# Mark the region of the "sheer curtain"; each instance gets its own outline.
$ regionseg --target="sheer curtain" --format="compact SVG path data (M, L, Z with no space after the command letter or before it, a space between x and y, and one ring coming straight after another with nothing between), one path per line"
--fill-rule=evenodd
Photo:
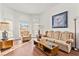
M21 30L25 30L29 31L28 28L28 23L25 21L20 21L20 26L19 37L21 36L20 33Z

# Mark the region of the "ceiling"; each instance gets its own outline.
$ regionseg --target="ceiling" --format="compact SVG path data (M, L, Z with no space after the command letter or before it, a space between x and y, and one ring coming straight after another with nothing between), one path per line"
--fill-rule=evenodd
M48 9L52 7L50 6L55 7L53 6L57 5L57 3L6 3L2 4L10 8L20 12L31 14L39 14L47 10Z

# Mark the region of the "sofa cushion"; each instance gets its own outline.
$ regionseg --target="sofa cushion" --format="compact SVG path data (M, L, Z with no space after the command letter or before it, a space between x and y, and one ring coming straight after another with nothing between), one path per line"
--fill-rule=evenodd
M55 42L56 39L51 38L47 39L53 42Z
M55 43L66 45L68 45L66 42L66 41L59 40L55 40Z
M52 31L48 31L47 33L47 37L52 37Z
M60 32L61 31L58 31L54 32L54 36L53 34L54 38L55 39L59 40Z
M68 38L69 40L69 32L63 32L61 36L61 40L66 41L67 41Z

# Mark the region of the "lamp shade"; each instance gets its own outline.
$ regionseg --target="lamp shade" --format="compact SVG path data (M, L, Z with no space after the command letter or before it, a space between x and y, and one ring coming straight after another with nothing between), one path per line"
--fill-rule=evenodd
M8 31L9 29L9 23L7 22L0 22L0 31L4 31L4 30Z

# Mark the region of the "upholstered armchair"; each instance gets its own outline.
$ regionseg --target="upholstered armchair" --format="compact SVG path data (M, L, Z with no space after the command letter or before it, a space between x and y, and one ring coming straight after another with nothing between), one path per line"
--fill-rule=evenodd
M27 31L23 30L22 32L21 30L21 40L24 42L31 40L31 33L30 35L29 31Z

